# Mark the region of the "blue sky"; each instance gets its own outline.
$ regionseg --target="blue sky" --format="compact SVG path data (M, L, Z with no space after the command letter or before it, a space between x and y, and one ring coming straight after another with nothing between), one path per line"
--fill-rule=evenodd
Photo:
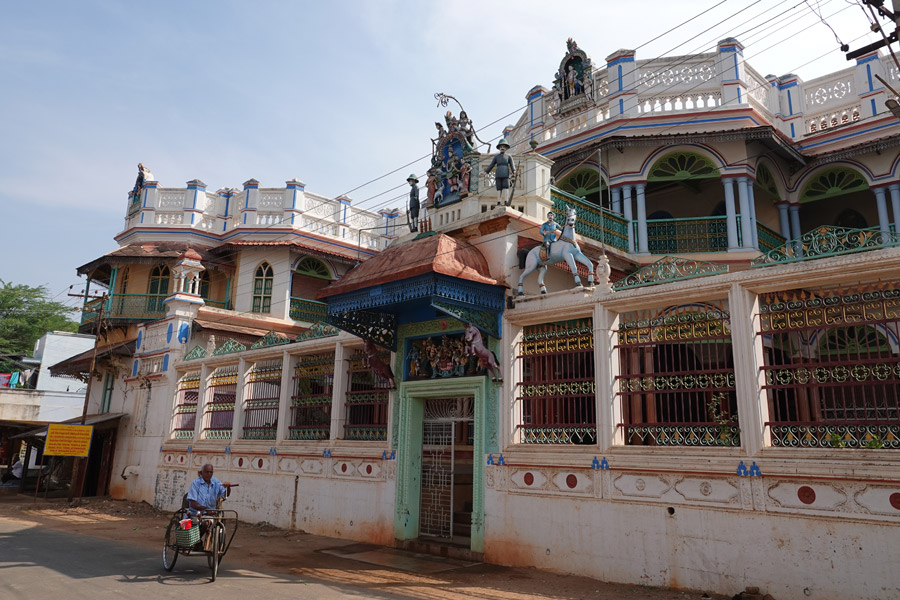
M137 162L145 163L164 187L179 187L197 177L214 190L257 178L264 187L277 187L295 176L305 182L309 191L334 197L347 191L356 205L374 209L404 205L406 175L424 172L434 123L447 109L436 107L434 92L454 94L479 128L491 124L480 136L488 140L516 121L528 90L539 84L549 88L569 36L599 65L617 48L637 48L637 59L712 51L717 40L733 36L745 43L745 58L761 75L796 73L806 81L849 66L832 33L813 12L814 7L853 49L875 39L861 10L842 0L800 2L692 0L625 3L522 0L424 2L347 0L340 2L205 1L136 3L95 0L14 2L0 1L0 190L0 205L7 216L0 238L0 280L47 287L51 295L76 306L80 303L65 296L69 285L83 286L75 268L117 248L113 236L122 229L127 193L135 179ZM796 5L795 20L775 16Z

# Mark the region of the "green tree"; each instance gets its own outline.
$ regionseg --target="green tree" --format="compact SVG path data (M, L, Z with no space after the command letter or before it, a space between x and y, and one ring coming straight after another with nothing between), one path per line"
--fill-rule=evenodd
M61 303L48 298L48 291L44 286L34 287L6 282L0 279L0 373L21 369L15 363L2 357L6 355L31 355L36 341L47 331L77 331L78 323L72 320L73 313L72 309Z

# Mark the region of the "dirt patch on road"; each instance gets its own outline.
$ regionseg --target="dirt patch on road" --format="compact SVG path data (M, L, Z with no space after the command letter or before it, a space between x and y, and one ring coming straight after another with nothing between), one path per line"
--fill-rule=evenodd
M270 525L241 523L231 548L222 564L222 568L292 574L304 579L355 590L361 595L376 586L380 596L389 595L399 598L436 598L458 600L475 597L503 600L521 600L545 598L611 600L631 599L660 600L712 599L723 600L726 596L639 586L610 584L587 578L556 574L534 569L510 568L486 564L477 564L430 574L417 573L361 562L322 552L351 545L355 542L311 535L300 531L283 530ZM0 498L0 517L28 524L146 547L148 553L161 554L165 529L172 513L157 510L148 504L97 498L72 507L64 501L33 501L22 496ZM196 562L199 567L202 559L188 557L179 560Z

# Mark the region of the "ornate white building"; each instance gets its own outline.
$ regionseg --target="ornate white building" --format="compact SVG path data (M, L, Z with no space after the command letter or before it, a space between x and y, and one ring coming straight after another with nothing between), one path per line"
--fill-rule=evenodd
M506 565L533 565L607 580L735 593L752 584L778 598L894 598L900 595L900 577L893 565L900 543L900 235L900 124L884 107L886 92L873 75L897 83L897 68L875 52L845 70L808 82L795 75L762 76L743 60L741 43L728 38L713 53L642 61L631 50L617 50L598 65L570 39L550 88L537 86L527 93L528 107L507 134L517 166L509 205L498 205L489 155L467 135L466 121L449 113L433 149L424 233L403 233L401 212L359 212L346 201L311 196L300 182L264 191L251 179L241 191L206 192L201 181L173 191L149 183L132 199L118 250L79 269L108 290L102 316L98 300L86 301L85 330L99 317L110 325L106 345L134 343L134 359L126 369L100 365L92 405L122 412L112 467L111 495L175 508L198 468L207 461L241 489L229 502L245 519L375 543L466 556ZM531 275L518 284L550 211L575 227L550 247L565 254L573 242L597 266L595 286L582 266L579 287L564 262L548 270L544 296ZM479 341L496 356L500 377L484 368L491 360Z

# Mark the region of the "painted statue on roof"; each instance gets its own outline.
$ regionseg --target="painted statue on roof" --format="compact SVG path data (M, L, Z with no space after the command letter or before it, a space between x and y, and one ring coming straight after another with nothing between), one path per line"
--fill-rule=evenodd
M595 85L593 79L593 68L590 59L585 52L581 50L573 39L569 38L567 42L567 52L560 64L554 78L553 90L557 97L558 109L565 113L566 108L581 104L585 101L594 100Z
M451 204L477 191L478 183L477 178L472 176L473 171L477 172L480 156L476 148L485 143L478 138L474 124L460 104L460 110L457 117L452 110L447 110L443 116L443 123L435 122L438 137L432 140L432 159L426 182L427 198L425 205L439 207ZM440 105L447 106L450 100L460 103L451 96L439 93L435 95Z

